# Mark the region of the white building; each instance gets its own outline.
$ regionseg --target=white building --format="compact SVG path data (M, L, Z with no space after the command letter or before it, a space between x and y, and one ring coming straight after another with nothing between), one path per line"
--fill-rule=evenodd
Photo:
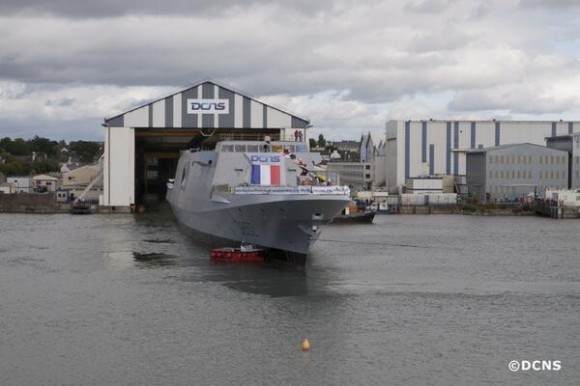
M340 177L340 185L348 185L353 191L366 190L371 190L374 178L374 169L372 163L356 162L329 162L326 166L328 171L338 173Z
M204 81L177 93L167 96L105 120L103 124L105 135L103 186L104 190L99 202L102 211L125 212L147 200L152 196L160 200L164 198L167 178L173 178L180 150L195 146L194 142L210 135L218 139L232 139L230 138L261 140L268 139L295 142L297 146L302 146L304 151L308 146L303 142L297 142L294 133L299 130L304 141L307 137L306 130L311 125L309 121L298 117L235 91L213 81Z
M38 175L33 177L34 190L38 192L55 192L57 189L58 179L52 176L48 175Z
M404 185L406 178L442 175L466 175L466 160L465 155L468 150L520 143L528 143L545 146L545 138L552 136L570 134L576 130L580 130L580 122L548 121L454 121L430 120L393 120L386 123L386 188L394 188Z
M6 182L14 184L14 188L16 193L33 193L33 182L32 177L28 176L8 176Z
M580 207L580 189L574 189L570 190L562 189L547 189L545 195L546 198L556 200L560 206L576 207Z

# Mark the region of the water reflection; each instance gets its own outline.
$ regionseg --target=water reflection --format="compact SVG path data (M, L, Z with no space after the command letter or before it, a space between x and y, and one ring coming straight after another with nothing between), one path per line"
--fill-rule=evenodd
M283 265L275 262L265 262L252 265L245 264L241 265L237 264L231 264L227 265L219 264L212 264L212 268L213 274L209 275L210 280L222 282L224 286L237 291L254 294L265 295L272 297L305 296L308 292L308 279L305 270Z
M121 218L111 217L104 217L101 235L104 261L111 268L116 270L137 269L165 269L163 276L167 281L174 280L195 283L212 282L238 292L267 296L275 298L284 297L300 297L314 294L329 293L330 283L337 282L333 272L322 270L314 266L298 267L277 261L259 262L245 262L211 261L209 255L209 246L192 239L180 231L173 217L160 211L159 213L138 214ZM321 251L324 256L326 251Z
M133 252L133 258L137 263L137 267L142 266L148 268L163 267L172 266L176 265L177 256L172 255L164 253L155 252L147 253Z

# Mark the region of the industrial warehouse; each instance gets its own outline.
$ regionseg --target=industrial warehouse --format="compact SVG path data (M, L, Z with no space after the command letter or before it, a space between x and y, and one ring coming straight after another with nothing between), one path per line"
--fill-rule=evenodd
M180 151L196 146L197 141L206 136L223 139L263 140L267 138L279 140L295 141L299 138L306 142L306 132L310 122L276 108L265 104L213 81L205 81L182 91L105 120L104 189L99 205L103 211L120 212L131 211L134 207L147 201L164 199L166 181L174 175Z
M502 202L546 196L546 191L573 190L580 188L580 132L580 122L575 121L429 120L391 120L386 123L385 136L374 143L371 134L363 134L358 141L332 142L336 152L325 158L325 169L339 175L342 183L349 186L353 192L377 192L375 196L364 195L367 200L382 200L392 206L412 205L457 204L459 199L473 198L481 202ZM244 140L266 140L287 141L296 150L308 149L308 130L311 126L310 121L259 101L219 83L209 80L104 120L104 153L100 163L91 167L99 193L98 208L100 212L129 212L165 199L166 182L174 176L180 151L198 146L204 138ZM23 176L15 176L7 181L18 186L1 188L6 193L27 191L31 183ZM51 191L65 183L52 182ZM352 153L359 153L356 160L350 159Z
M360 143L360 162L328 162L327 169L339 172L344 182L356 190L379 189L401 194L410 179L456 177L457 193L468 194L468 180L475 196L483 200L542 192L547 188L570 189L578 186L580 165L580 135L574 133L574 128L580 128L580 121L447 121L430 119L426 120L391 120L386 123L386 137L375 146L370 135L362 135ZM164 195L164 181L172 177L179 150L185 148L192 137L208 132L227 139L235 135L241 138L271 137L293 140L295 129L299 129L306 143L306 129L310 127L310 122L265 104L211 81L207 81L175 94L109 119L105 120L105 166L104 193L101 206L112 208L128 208L152 195ZM570 170L563 171L563 163L553 178L555 172L527 170L524 182L521 174L517 177L518 162L506 163L504 172L501 183L489 183L496 176L488 171L487 183L469 177L467 162L469 152L501 151L501 146L524 144L537 145L526 156L526 160L540 165L540 153L566 150L568 155L558 153L557 160L564 162ZM547 143L555 150L545 150L547 138L552 138ZM110 164L116 165L112 171Z
M573 134L575 129L580 130L580 122L520 121L501 121L497 120L481 121L445 121L428 119L428 120L389 121L386 125L386 187L390 189L404 185L407 178L423 176L445 175L466 176L466 155L470 150L494 147L511 144L529 143L546 147L546 138Z

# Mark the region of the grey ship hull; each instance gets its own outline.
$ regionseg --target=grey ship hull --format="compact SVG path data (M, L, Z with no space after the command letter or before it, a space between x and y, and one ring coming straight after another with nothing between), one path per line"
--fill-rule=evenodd
M246 196L244 201L234 204L210 205L203 209L171 207L178 221L186 233L199 240L207 242L214 246L239 246L242 241L281 252L282 256L296 263L301 263L305 259L309 249L320 234L322 225L342 210L345 204L345 200L309 199L297 197L275 197L266 201L264 197Z
M294 193L270 194L236 194L231 191L221 191L217 194L212 187L213 175L218 159L215 152L205 152L191 153L185 152L180 159L173 189L168 190L167 199L180 226L190 236L215 246L239 246L241 242L251 243L278 252L279 256L294 263L303 264L310 247L320 235L322 226L339 213L350 201L349 196L344 194L298 194Z

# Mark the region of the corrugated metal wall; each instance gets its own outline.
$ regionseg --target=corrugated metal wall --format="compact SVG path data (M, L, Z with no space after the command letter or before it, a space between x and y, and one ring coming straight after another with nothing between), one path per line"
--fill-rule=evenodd
M399 186L405 183L405 178L422 176L427 169L430 174L452 174L465 175L465 150L481 147L490 147L507 144L528 143L545 146L545 138L553 134L560 135L565 135L575 131L580 131L580 122L558 121L474 121L408 120L406 121L389 121L386 126L387 138L396 137L397 162L387 164L387 175L397 175L395 186L391 178L387 178L387 183L389 187Z
M267 128L306 128L310 122L273 107L209 81L207 81L183 91L148 104L114 117L105 120L106 124L111 127L154 128L254 128L258 129ZM212 109L213 113L197 113L198 110L192 110L191 105L200 100L211 101L224 103L220 112Z

